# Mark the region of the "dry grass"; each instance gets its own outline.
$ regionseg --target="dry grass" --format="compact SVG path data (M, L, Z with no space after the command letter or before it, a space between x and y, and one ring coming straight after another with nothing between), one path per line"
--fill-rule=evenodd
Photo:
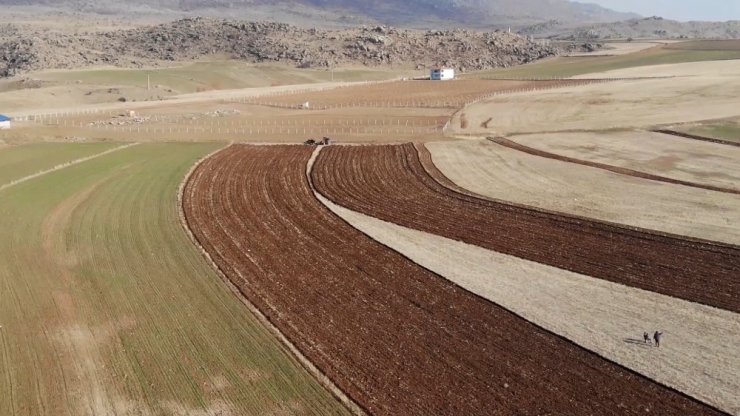
M622 167L648 173L701 184L740 190L740 149L722 145L642 131L622 132L588 133L565 133L516 136L513 140L521 144L564 156Z
M740 245L740 207L737 196L645 180L525 154L484 140L475 141L431 143L427 145L439 169L457 184L476 193L497 199L633 226Z

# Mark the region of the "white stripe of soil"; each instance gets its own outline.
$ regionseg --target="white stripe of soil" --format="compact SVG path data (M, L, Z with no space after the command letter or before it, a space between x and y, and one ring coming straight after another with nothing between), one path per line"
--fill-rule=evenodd
M355 212L334 204L317 193L318 198L335 213L369 236L466 289L499 305L610 360L614 361L659 382L733 414L740 414L740 347L740 315L722 310L647 291L621 285L506 255L442 237L406 228ZM643 330L652 334L656 329L665 332L659 349L642 343Z

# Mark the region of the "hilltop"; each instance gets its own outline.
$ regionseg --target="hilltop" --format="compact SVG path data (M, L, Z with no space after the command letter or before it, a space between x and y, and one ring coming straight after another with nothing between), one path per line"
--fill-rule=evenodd
M574 25L570 22L559 20L554 20L529 26L518 31L519 34L556 39L624 39L628 38L643 39L735 39L740 38L740 21L714 22L703 22L699 21L683 22L657 17L648 17L623 21L582 25Z
M144 67L174 62L191 61L208 57L218 57L256 63L286 63L305 68L326 68L342 65L426 67L438 65L453 66L463 71L512 66L558 54L558 48L532 41L525 37L503 31L485 32L455 30L419 31L380 26L330 30L320 29L306 29L281 23L261 22L243 22L231 20L196 18L130 29L94 32L61 32L14 25L0 26L0 76L11 76L28 71L55 68L77 68L95 66Z

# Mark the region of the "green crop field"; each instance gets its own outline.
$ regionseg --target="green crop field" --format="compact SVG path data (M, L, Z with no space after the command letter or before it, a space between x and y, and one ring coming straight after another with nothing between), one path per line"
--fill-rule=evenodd
M166 414L191 415L345 414L345 409L297 363L222 282L187 237L179 222L176 190L183 177L196 160L217 147L210 144L142 144L77 164L0 191L0 402L0 415Z
M157 86L161 89L169 89L176 93L189 93L206 90L257 87L311 83L332 81L332 73L327 70L300 69L285 65L257 65L236 61L214 61L210 62L198 62L168 68L148 69L101 69L66 71L54 71L38 74L37 78L45 81L60 82L77 82L108 87L121 86L147 88L147 77L153 86ZM339 68L334 71L333 79L337 81L383 80L416 74L413 71L363 68Z
M665 48L670 49L695 50L714 51L740 51L740 40L734 39L732 40L704 40L690 41L670 44L665 46Z
M24 145L0 148L0 186L32 174L52 168L58 165L78 159L87 157L107 150L117 146L109 143L76 143L72 144L56 143L36 143Z
M692 134L726 140L740 143L740 120L723 120L725 121L708 122L700 125L683 128L677 130Z
M705 61L740 59L740 50L734 49L713 50L669 48L665 46L659 46L631 54L616 56L568 57L558 57L516 67L484 71L468 74L467 77L484 78L562 78L633 67L666 64Z

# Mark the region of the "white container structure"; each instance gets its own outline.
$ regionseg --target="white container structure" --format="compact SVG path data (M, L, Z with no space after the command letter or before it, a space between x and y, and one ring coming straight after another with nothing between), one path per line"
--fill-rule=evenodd
M431 70L430 80L440 81L453 80L455 77L455 70L451 68L436 68Z
M0 115L0 130L5 129L10 129L11 125L11 119L8 117L1 114Z

